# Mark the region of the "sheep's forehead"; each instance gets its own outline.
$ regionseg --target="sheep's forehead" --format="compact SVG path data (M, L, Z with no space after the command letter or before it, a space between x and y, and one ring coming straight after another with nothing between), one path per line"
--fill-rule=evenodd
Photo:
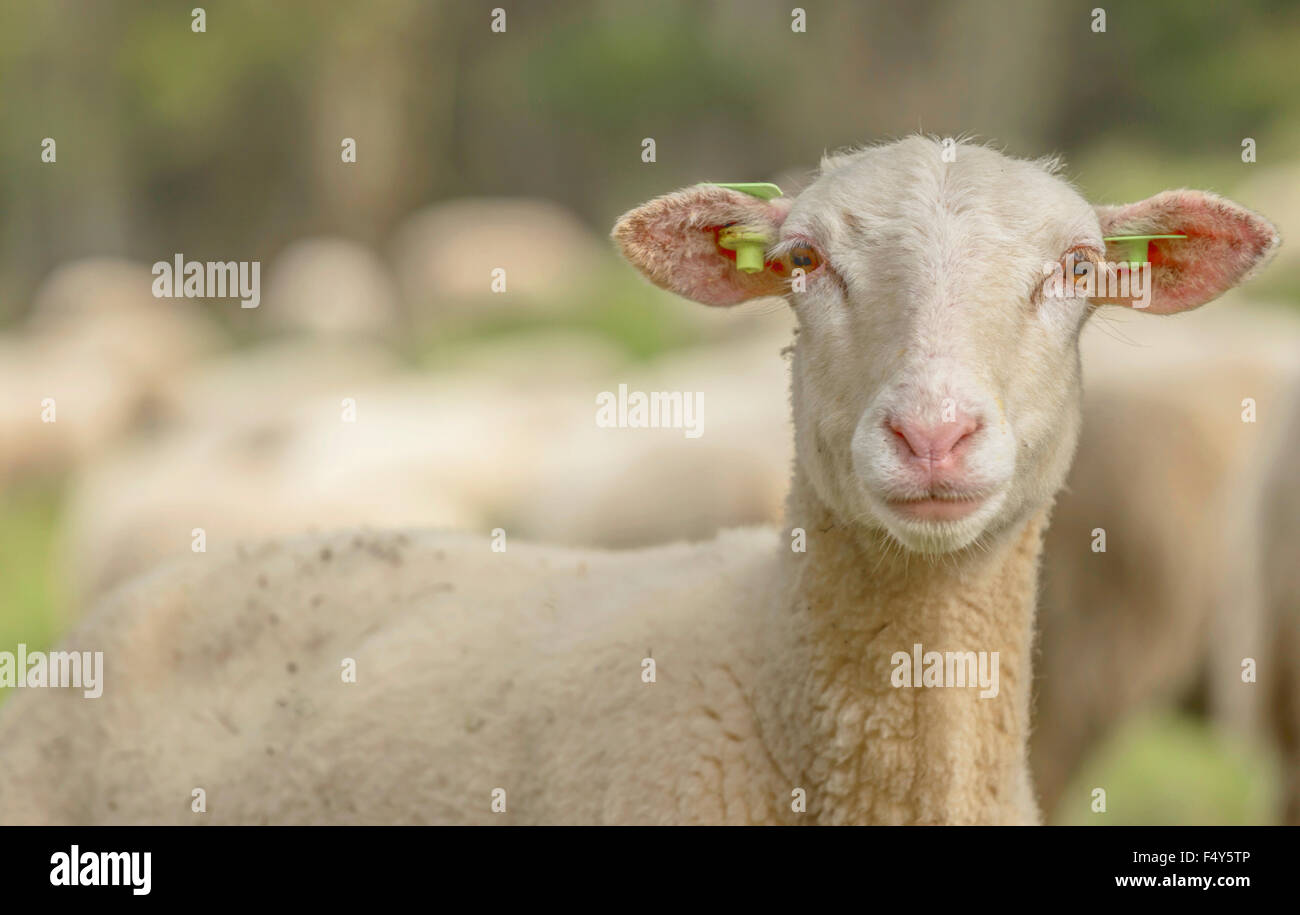
M786 233L806 234L823 243L832 256L864 269L879 269L879 260L917 260L919 268L943 264L957 257L988 264L998 261L1002 268L1034 267L1046 258L1054 259L1067 247L1082 242L1100 244L1100 232L1093 208L1065 181L1055 175L1050 164L1011 158L986 147L963 144L956 146L947 162L940 144L932 140L918 137L825 160L821 176L797 198L785 225Z

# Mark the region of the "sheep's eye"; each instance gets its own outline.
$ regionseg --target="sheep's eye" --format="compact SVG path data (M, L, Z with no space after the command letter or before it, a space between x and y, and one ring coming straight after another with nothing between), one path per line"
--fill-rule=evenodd
M801 268L807 273L811 273L821 264L821 260L815 249L807 246L801 246L790 249L788 257L792 269Z
M816 250L810 246L798 246L789 249L782 255L769 262L772 269L779 273L794 277L794 270L800 270L805 275L813 273L822 263L821 257Z
M1074 266L1074 274L1076 278L1084 278L1089 274L1092 268L1092 264L1087 261L1077 261Z
M771 258L767 263L770 269L779 275L792 280L814 273L824 264L823 258L819 251L810 244L791 244L784 248L781 253Z

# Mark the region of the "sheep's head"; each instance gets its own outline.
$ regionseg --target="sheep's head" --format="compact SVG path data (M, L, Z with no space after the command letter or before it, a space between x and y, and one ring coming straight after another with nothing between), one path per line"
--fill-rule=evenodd
M717 185L701 185L658 198L623 216L613 232L626 257L656 284L708 305L729 305L765 295L785 296L797 315L799 332L791 374L799 463L821 499L842 519L884 529L909 550L937 553L961 549L1047 505L1065 479L1080 428L1078 333L1098 304L1114 304L1166 315L1196 307L1239 282L1267 258L1279 241L1272 224L1230 202L1202 192L1170 191L1128 206L1093 208L1049 163L1012 159L988 148L915 138L826 159L816 180L796 197L765 201ZM1139 243L1151 267L1119 296L1102 284L1124 278L1113 265L1130 258L1134 243L1105 242L1106 238L1135 235L1185 235ZM726 243L728 227L767 241L763 269L742 273Z

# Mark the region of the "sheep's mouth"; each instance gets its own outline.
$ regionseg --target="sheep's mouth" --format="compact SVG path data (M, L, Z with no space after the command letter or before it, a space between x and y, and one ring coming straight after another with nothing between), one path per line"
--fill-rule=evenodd
M890 500L885 503L893 512L910 521L954 521L961 520L971 515L987 502L987 496L982 494L963 494L937 493L914 499Z

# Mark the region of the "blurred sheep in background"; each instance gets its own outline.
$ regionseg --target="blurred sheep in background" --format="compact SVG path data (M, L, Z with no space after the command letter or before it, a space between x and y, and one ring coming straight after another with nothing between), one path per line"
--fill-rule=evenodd
M337 238L313 238L294 242L281 252L272 265L262 306L266 313L266 325L271 329L289 330L323 336L364 336L380 338L393 334L400 325L397 292L387 268L372 251L353 241Z
M1038 792L1045 810L1053 810L1084 759L1130 715L1212 689L1218 678L1204 679L1213 625L1250 629L1250 610L1226 587L1244 546L1234 540L1231 520L1250 495L1245 472L1264 447L1300 362L1300 320L1287 311L1259 309L1231 299L1181 321L1101 313L1084 338L1085 401L1083 434L1066 487L1058 497L1046 538L1039 607L1039 652L1036 662L1037 701L1030 753ZM1254 399L1261 423L1242 422L1243 398ZM1093 551L1098 529L1105 532L1105 552Z
M490 370L497 360L432 376L410 373L365 379L345 361L330 361L329 396L306 397L262 410L255 372L222 371L228 385L196 385L215 409L199 420L121 451L82 473L75 481L66 514L66 554L76 570L78 604L83 606L118 582L190 547L190 529L203 526L210 543L352 524L480 529L503 525L516 537L608 546L653 543L680 535L707 537L720 527L767 520L778 512L789 467L789 438L770 403L780 404L786 369L778 353L787 335L729 344L611 375L603 371L544 380ZM703 394L704 437L688 440L680 430L609 430L595 426L596 395L623 382L635 390L669 390L674 383ZM356 402L356 424L342 421L343 398ZM572 340L556 362L576 370ZM543 365L550 361L545 350L533 350Z
M223 346L223 338L197 305L187 300L156 299L151 292L152 274L147 267L118 259L96 258L71 263L54 271L36 292L30 315L24 323L0 337L0 483L30 473L53 474L97 457L112 441L137 425L151 420L170 383L190 365ZM53 422L43 418L47 400L53 404Z
M1270 405L1268 424L1260 430L1264 443L1244 468L1238 482L1244 494L1237 498L1225 532L1230 566L1210 628L1209 709L1213 718L1255 746L1268 745L1280 752L1283 782L1281 822L1300 826L1300 564L1296 548L1300 540L1300 429L1300 373L1293 373L1281 402Z
M550 201L515 199L463 199L441 203L413 214L397 228L390 250L402 296L412 310L411 319L416 328L430 329L444 322L488 319L497 309L543 308L576 295L575 286L589 280L595 268L612 261L612 251L572 214ZM503 269L506 294L493 294L494 270Z

